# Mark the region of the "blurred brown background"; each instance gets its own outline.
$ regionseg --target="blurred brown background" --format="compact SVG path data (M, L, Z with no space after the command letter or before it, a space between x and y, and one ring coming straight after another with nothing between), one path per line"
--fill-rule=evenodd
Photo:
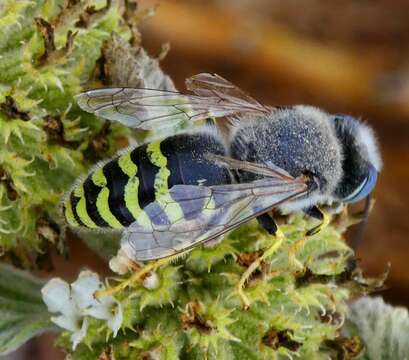
M350 0L285 0L196 0L176 1L162 0L155 16L145 21L141 29L144 47L153 55L159 54L163 43L170 43L172 49L162 63L163 68L175 81L180 90L184 90L184 78L200 72L215 72L237 84L260 101L270 105L311 104L333 113L347 113L363 119L375 128L380 142L384 161L384 167L375 193L376 203L367 227L364 240L357 252L365 273L374 275L382 273L390 262L391 268L387 284L389 288L381 293L388 302L409 307L409 134L409 0L354 1ZM71 241L73 258L68 262L59 259L56 264L58 273L74 280L82 265L101 270L105 265L78 241ZM10 359L26 358L57 359L63 355L50 350L52 337L47 335L40 341L31 342L20 356L13 354ZM147 8L159 1L142 0L139 5Z

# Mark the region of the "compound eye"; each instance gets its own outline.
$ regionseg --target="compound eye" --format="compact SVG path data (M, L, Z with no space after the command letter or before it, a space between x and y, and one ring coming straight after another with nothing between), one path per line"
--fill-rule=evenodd
M352 203L357 202L363 199L369 195L372 191L375 186L377 179L378 173L376 169L371 165L370 165L367 177L363 180L363 181L352 193L342 200L343 202L348 203Z

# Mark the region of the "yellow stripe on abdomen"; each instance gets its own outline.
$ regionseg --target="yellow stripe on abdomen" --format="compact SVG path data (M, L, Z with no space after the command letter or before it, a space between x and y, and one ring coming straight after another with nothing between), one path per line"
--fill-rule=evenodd
M139 182L138 176L133 176L135 177L130 178L125 188L124 197L125 195L125 204L127 208L138 223L145 226L149 224L150 226L150 222L149 218L142 208L141 210L138 200Z
M121 169L127 176L131 178L135 176L136 176L138 169L136 164L132 161L131 156L131 152L129 152L122 155L118 158L118 164Z
M107 181L104 174L103 173L103 169L101 168L97 168L92 175L92 179L93 183L97 186L102 187L106 186L107 182Z
M139 224L148 228L151 228L151 224L150 220L148 216L140 206L138 199L139 185L138 168L131 158L131 152L121 155L118 160L118 164L121 169L129 178L129 179L124 189L124 199L125 205L128 210Z
M64 215L66 220L70 226L77 227L79 226L79 224L76 220L74 215L72 207L71 200L70 196L67 196L65 200L63 205L64 209Z
M109 195L109 190L107 187L103 187L105 188L102 188L97 197L96 204L97 209L100 216L107 222L110 227L115 228L120 228L124 227L122 225L111 212L108 201Z
M173 222L182 218L183 218L183 212L179 204L173 201L170 197L168 185L168 179L170 175L170 171L167 165L167 158L163 154L160 148L161 141L155 141L148 144L147 149L147 153L149 160L160 169L156 175L154 184L155 194L155 198L162 206L170 222Z
M86 206L86 202L85 198L83 185L81 183L81 185L77 187L74 191L75 196L80 198L76 206L75 210L79 219L86 227L91 228L96 228L98 227L90 217L87 211Z

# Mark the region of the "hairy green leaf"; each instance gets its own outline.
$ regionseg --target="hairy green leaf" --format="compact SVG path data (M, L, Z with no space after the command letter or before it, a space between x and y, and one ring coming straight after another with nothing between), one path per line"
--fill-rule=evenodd
M44 283L43 281L32 276L25 272L4 264L0 264L0 354L6 354L16 349L32 337L53 328L46 306L42 301L40 290Z
M402 307L393 307L385 303L382 298L378 297L377 298L365 297L354 303L351 307L349 315L349 325L347 328L349 332L357 332L362 339L366 347L363 359L368 360L384 360L409 359L409 315L408 310Z

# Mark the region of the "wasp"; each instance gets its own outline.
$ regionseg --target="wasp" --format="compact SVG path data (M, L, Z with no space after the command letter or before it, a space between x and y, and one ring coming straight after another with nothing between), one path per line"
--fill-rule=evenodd
M147 88L106 88L90 90L76 96L76 100L81 108L100 117L133 128L156 130L194 123L200 120L226 118L227 135L215 126L202 126L132 148L94 167L85 178L77 183L63 201L65 219L71 227L92 230L103 229L121 231L121 249L131 260L143 261L163 258L185 252L200 244L205 244L222 238L226 233L255 217L274 236L279 230L269 212L274 208L286 213L301 210L321 220L321 224L329 222L318 206L334 202L346 203L358 201L368 196L374 188L382 164L373 130L367 125L348 115L332 115L316 107L300 105L284 107L267 106L258 102L232 83L215 74L202 73L187 79L186 85L191 94ZM320 225L310 233L320 230Z

